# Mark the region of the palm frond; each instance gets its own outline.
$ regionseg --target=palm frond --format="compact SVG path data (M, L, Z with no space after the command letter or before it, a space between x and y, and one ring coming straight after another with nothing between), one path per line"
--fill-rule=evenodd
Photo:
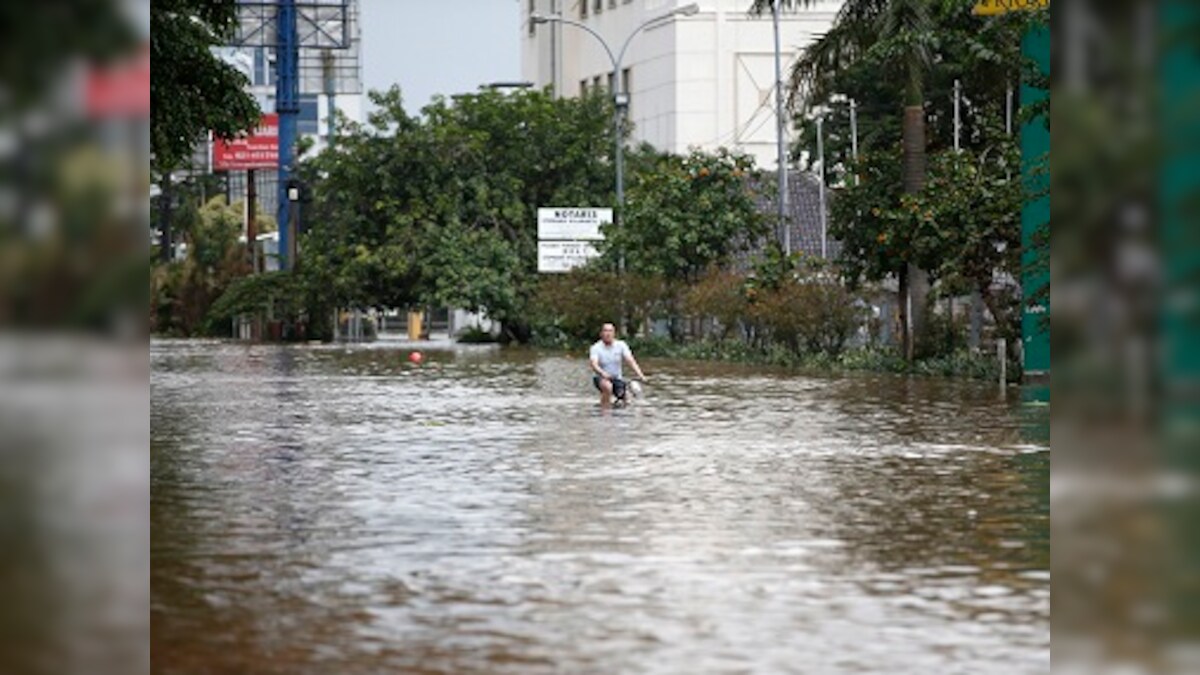
M788 107L794 112L805 112L815 102L823 100L833 93L829 88L836 73L853 65L877 42L880 18L887 9L890 0L847 0L842 6L830 29L823 35L804 49L792 68L789 79ZM769 9L771 0L762 0Z
M755 16L771 15L774 0L752 0L751 5L748 10L748 14ZM781 12L795 11L815 4L820 0L779 0Z

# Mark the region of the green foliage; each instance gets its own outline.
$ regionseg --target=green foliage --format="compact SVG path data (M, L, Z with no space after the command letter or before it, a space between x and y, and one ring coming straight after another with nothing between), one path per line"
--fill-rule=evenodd
M725 340L737 326L740 319L747 315L748 301L745 275L712 267L694 284L688 287L683 296L683 309L689 315L701 318L712 318L717 322L715 336L718 340Z
M637 172L630 186L623 224L607 227L603 253L606 263L613 267L623 253L628 271L693 281L709 266L725 267L737 253L747 250L768 232L768 222L757 206L758 192L764 184L750 157L731 154L722 148L712 155L696 151L684 158L663 155L646 170Z
M224 197L215 197L198 209L191 200L175 213L175 228L184 233L188 247L186 259L157 265L151 268L150 289L151 330L163 334L188 336L211 334L216 329L207 319L210 307L234 280L248 273L247 254L238 239L241 228L241 216L237 207L224 205Z
M929 318L925 337L926 343L922 345L921 353L930 356L944 357L960 351L967 351L968 317L952 317L946 312L931 312Z
M615 274L590 267L586 267L573 270L567 274L546 276L539 285L535 304L540 332L544 340L557 341L561 336L570 340L583 341L596 334L603 323L616 321L620 314L620 299L614 291L616 280Z
M490 332L483 330L477 326L472 326L461 332L456 338L456 342L464 344L486 344L498 342L497 337Z
M627 324L624 333L633 333L648 320L664 313L675 303L676 289L663 278L650 275L618 274L596 267L589 266L573 270L567 274L547 275L539 284L534 305L536 318L543 341L554 343L562 340L581 341L594 338L603 323Z
M994 356L970 353L960 349L949 355L924 358L909 364L895 349L864 347L844 350L835 355L823 352L796 352L776 343L756 346L743 341L710 339L686 343L678 343L663 337L645 338L627 337L631 349L640 357L688 359L753 364L763 366L774 366L812 372L852 372L859 371L935 377L954 377L993 381L999 377L998 366ZM1014 380L1019 377L1019 371L1011 360L1007 371Z
M191 155L196 143L209 129L220 138L230 138L259 124L260 113L256 100L245 90L249 83L241 73L215 56L211 50L225 42L236 25L236 2L232 0L155 0L150 7L150 44L153 73L151 88L151 148L154 167L160 171L172 170Z
M904 193L901 172L901 153L897 148L889 152L865 153L851 168L858 179L839 189L832 202L829 229L830 236L842 242L840 264L846 277L854 284L863 281L878 281L922 259L916 245L917 239L929 243L929 225L932 215L922 210L916 198Z
M490 318L501 321L510 337L527 338L531 299L536 288L536 207L559 204L602 205L611 201L612 177L609 161L613 144L610 104L601 97L556 100L545 91L487 92L436 100L418 117L405 114L398 88L371 95L376 108L366 126L347 124L331 147L303 166L314 193L314 203L306 216L310 229L303 242L302 267L329 301L339 306L394 307L417 305L451 305L485 312Z
M929 25L903 41L885 39L881 24L888 11L897 11L902 3L880 0L847 0L830 30L802 52L790 76L790 104L797 113L797 141L791 152L796 159L806 156L810 169L816 160L815 123L808 114L823 109L826 163L830 185L849 180L851 173L850 98L857 102L858 141L860 152L889 152L900 142L901 128L899 112L905 104L908 63L895 55L900 46L922 46L928 53L930 66L924 69L922 84L929 152L936 152L953 147L953 95L955 79L960 81L965 101L962 110L962 147L979 151L994 141L996 128L1003 129L1006 89L1017 86L1026 67L1020 48L1022 34L1037 18L1038 12L1013 12L989 17L972 15L973 0L917 1L924 5Z
M242 314L272 316L280 319L296 315L294 304L304 296L296 276L286 271L274 271L251 276L240 277L232 282L221 296L213 303L206 316L211 325L226 323L235 317Z
M136 44L136 29L119 4L108 0L73 0L69 2L2 3L0 7L0 86L5 93L0 103L0 119L8 120L12 114L38 104L63 81L63 71L82 57L90 60L109 59L125 53Z
M865 318L861 309L843 285L828 275L818 273L804 277L787 279L774 288L770 288L758 294L750 310L751 317L764 328L771 340L797 353L838 355Z
M459 222L451 220L438 230L428 233L432 241L427 253L421 260L422 278L428 280L430 287L423 297L427 304L461 308L476 312L486 311L491 318L502 321L513 317L518 305L516 277L522 265L513 243L496 230L467 228Z
M839 264L850 283L878 281L912 263L930 271L931 277L941 282L942 294L951 295L979 292L998 325L998 333L1011 339L1019 334L1018 287L995 284L995 272L1007 272L1015 278L1020 278L1020 211L1023 198L1019 179L1018 150L1011 141L1000 136L994 144L978 152L972 150L936 152L930 159L926 187L917 195L905 194L900 181L899 152L864 154L852 169L858 180L838 189L831 208L830 234L844 244Z

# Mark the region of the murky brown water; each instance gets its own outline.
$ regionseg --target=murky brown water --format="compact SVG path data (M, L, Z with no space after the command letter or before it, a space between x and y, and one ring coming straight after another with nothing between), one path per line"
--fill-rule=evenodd
M1048 412L982 384L872 376L814 378L738 366L649 360L647 396L639 406L601 415L580 357L482 347L430 351L424 367L408 366L398 345L278 347L196 342L153 342L152 349L152 658L155 672L359 673L390 672L610 673L793 672L1031 673L1049 671Z

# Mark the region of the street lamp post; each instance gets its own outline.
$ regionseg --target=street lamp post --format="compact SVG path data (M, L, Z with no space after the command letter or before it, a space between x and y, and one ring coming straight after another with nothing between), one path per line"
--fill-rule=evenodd
M287 257L283 258L290 264L294 264L298 248L297 243L300 233L300 217L301 187L299 181L293 179L288 181L286 191L287 200L290 206L289 211L289 220L279 228L281 232L286 230L287 235L286 240L281 238L281 252ZM286 251L282 251L284 245L286 245Z
M780 30L780 0L771 0L772 9L774 48L775 92L777 145L778 217L782 228L785 254L791 256L791 228L788 219L788 181L784 133L785 127L782 76Z
M618 206L624 206L623 146L622 129L622 119L629 102L629 95L621 76L621 66L626 50L634 37L640 32L653 25L676 15L689 16L696 14L700 9L695 2L643 22L629 34L616 56L604 38L586 24L557 15L544 15L537 13L530 16L530 21L537 25L552 22L556 22L575 26L589 33L599 41L609 58L612 65L613 98L615 109L614 127L616 132L615 149L615 187Z

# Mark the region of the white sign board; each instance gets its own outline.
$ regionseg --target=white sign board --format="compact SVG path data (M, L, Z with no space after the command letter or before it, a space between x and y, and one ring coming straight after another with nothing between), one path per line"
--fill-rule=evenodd
M587 241L538 241L538 272L565 272L585 264L591 259L598 257L599 253L594 244Z
M596 241L605 239L600 230L601 224L613 223L613 210L609 208L587 208L551 207L549 208L539 208L537 213L538 239L542 241L549 240L585 240Z

